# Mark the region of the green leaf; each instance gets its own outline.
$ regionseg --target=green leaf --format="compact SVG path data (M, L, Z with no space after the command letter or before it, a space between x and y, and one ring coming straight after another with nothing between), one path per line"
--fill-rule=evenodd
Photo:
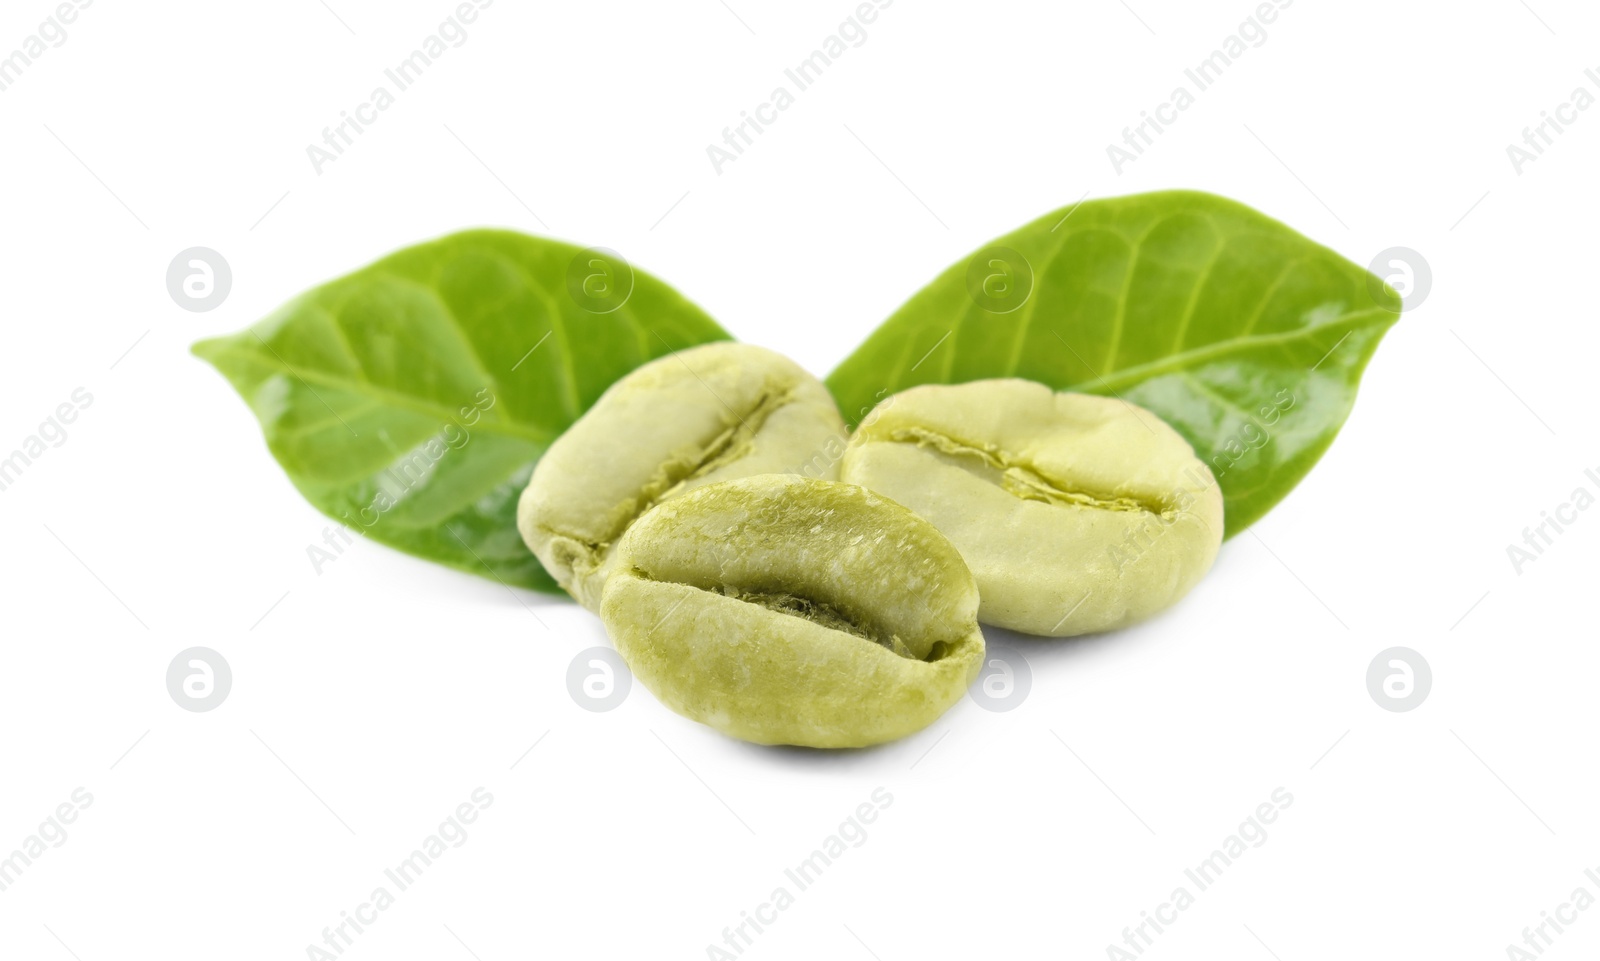
M1117 396L1155 412L1186 437L1216 474L1225 496L1227 535L1238 533L1260 518L1304 477L1331 443L1353 406L1360 376L1384 333L1399 317L1400 297L1366 270L1249 207L1211 194L1177 191L1092 201L1052 213L1003 237L951 268L910 299L833 372L827 382L852 426L884 396L921 383L952 383L1013 376L1039 381L1056 389Z
M517 586L560 592L516 532L517 500L541 454L611 383L646 361L689 346L729 338L715 322L663 282L631 269L617 255L509 232L480 230L461 233L409 248L298 297L245 332L194 344L193 351L224 374L256 413L272 453L310 504L353 530L412 554Z

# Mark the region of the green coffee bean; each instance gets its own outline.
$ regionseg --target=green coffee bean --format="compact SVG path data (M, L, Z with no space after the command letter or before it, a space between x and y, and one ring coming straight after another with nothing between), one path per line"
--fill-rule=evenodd
M600 611L605 627L636 678L673 710L746 741L819 747L857 747L893 740L926 727L962 696L980 668L985 643L976 620L978 589L955 547L928 522L888 499L848 484L769 474L703 487L657 506L634 523L618 544L616 569L608 581Z
M735 343L715 343L672 354L643 365L611 386L542 456L519 503L518 526L523 539L556 581L587 609L598 610L605 579L614 566L611 548L631 523L652 506L700 486L744 476L797 470L822 450L838 450L844 442L844 425L832 399L820 382L785 357L759 347Z
M1154 414L1117 399L1052 391L1041 384L1013 379L917 387L888 398L864 420L842 459L841 479L877 490L927 518L955 543L979 582L982 622L1037 635L1066 636L1111 629L1138 622L1174 604L1199 581L1216 557L1223 534L1223 500L1212 475L1185 440Z

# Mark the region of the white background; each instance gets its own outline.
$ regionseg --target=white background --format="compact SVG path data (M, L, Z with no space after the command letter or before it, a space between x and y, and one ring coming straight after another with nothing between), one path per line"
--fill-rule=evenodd
M94 802L0 897L0 957L301 958L479 785L495 798L468 834L343 953L346 958L702 957L880 786L893 805L743 953L745 958L1101 957L1280 785L1295 798L1267 834L1144 951L1144 958L1498 958L1598 868L1594 600L1600 510L1588 512L1519 576L1505 550L1600 470L1594 415L1596 178L1600 109L1590 109L1519 176L1505 150L1600 68L1600 12L1575 0L1297 3L1120 177L1105 153L1253 11L1249 0L895 3L741 159L715 174L705 152L853 11L852 2L498 3L321 176L304 152L454 9L449 0L309 0L250 5L174 1L94 5L0 97L0 452L9 452L79 386L94 404L0 499L0 854L10 851L80 785ZM911 292L990 238L1075 200L1170 187L1202 188L1243 200L1364 264L1391 245L1415 248L1432 266L1434 289L1385 339L1344 432L1314 473L1253 531L1228 542L1211 577L1166 617L1116 636L1024 644L1034 687L1010 714L961 703L924 733L876 751L825 755L742 745L667 712L641 687L610 714L582 711L565 690L568 662L606 639L596 619L565 601L506 590L363 541L317 576L304 550L327 526L276 468L245 405L187 345L247 325L299 291L405 245L468 226L499 225L615 249L701 304L729 330L825 373ZM233 664L233 694L210 714L179 710L163 682L169 660L193 644L217 648ZM168 261L196 244L221 250L235 273L231 297L210 314L179 310L164 287ZM1395 644L1416 648L1433 665L1433 694L1412 713L1381 711L1366 690L1367 663ZM54 8L47 0L9 0L0 11L0 56L25 39ZM1591 958L1600 947L1600 909L1590 909L1546 950L1546 958Z

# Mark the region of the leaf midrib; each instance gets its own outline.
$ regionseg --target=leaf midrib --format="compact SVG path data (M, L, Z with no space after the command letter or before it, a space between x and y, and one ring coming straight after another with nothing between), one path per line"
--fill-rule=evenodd
M230 356L241 359L306 382L380 399L388 405L446 421L454 421L457 412L385 388L367 380L352 380L328 375L324 372L294 368L282 362L247 349L225 345L211 349L212 358ZM502 420L480 420L478 428L488 432L548 446L555 438L557 431L537 431L517 422Z

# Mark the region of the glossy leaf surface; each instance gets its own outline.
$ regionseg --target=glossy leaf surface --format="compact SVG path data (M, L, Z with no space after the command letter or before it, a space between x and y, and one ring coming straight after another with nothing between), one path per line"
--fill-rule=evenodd
M1183 435L1216 475L1224 494L1228 536L1258 520L1300 481L1328 448L1353 406L1360 377L1384 333L1399 318L1400 298L1367 270L1247 206L1209 194L1164 192L1087 202L1052 213L992 243L954 266L912 297L832 373L827 382L852 426L883 397L911 386L1015 376L1042 382L1055 389L1116 396L1155 412Z
M406 249L298 297L245 332L195 344L194 352L221 370L256 413L270 450L303 495L319 510L364 535L412 554L513 585L559 592L518 535L515 519L518 498L543 450L617 379L651 358L729 336L707 315L659 280L633 270L615 254L502 231L470 231Z

